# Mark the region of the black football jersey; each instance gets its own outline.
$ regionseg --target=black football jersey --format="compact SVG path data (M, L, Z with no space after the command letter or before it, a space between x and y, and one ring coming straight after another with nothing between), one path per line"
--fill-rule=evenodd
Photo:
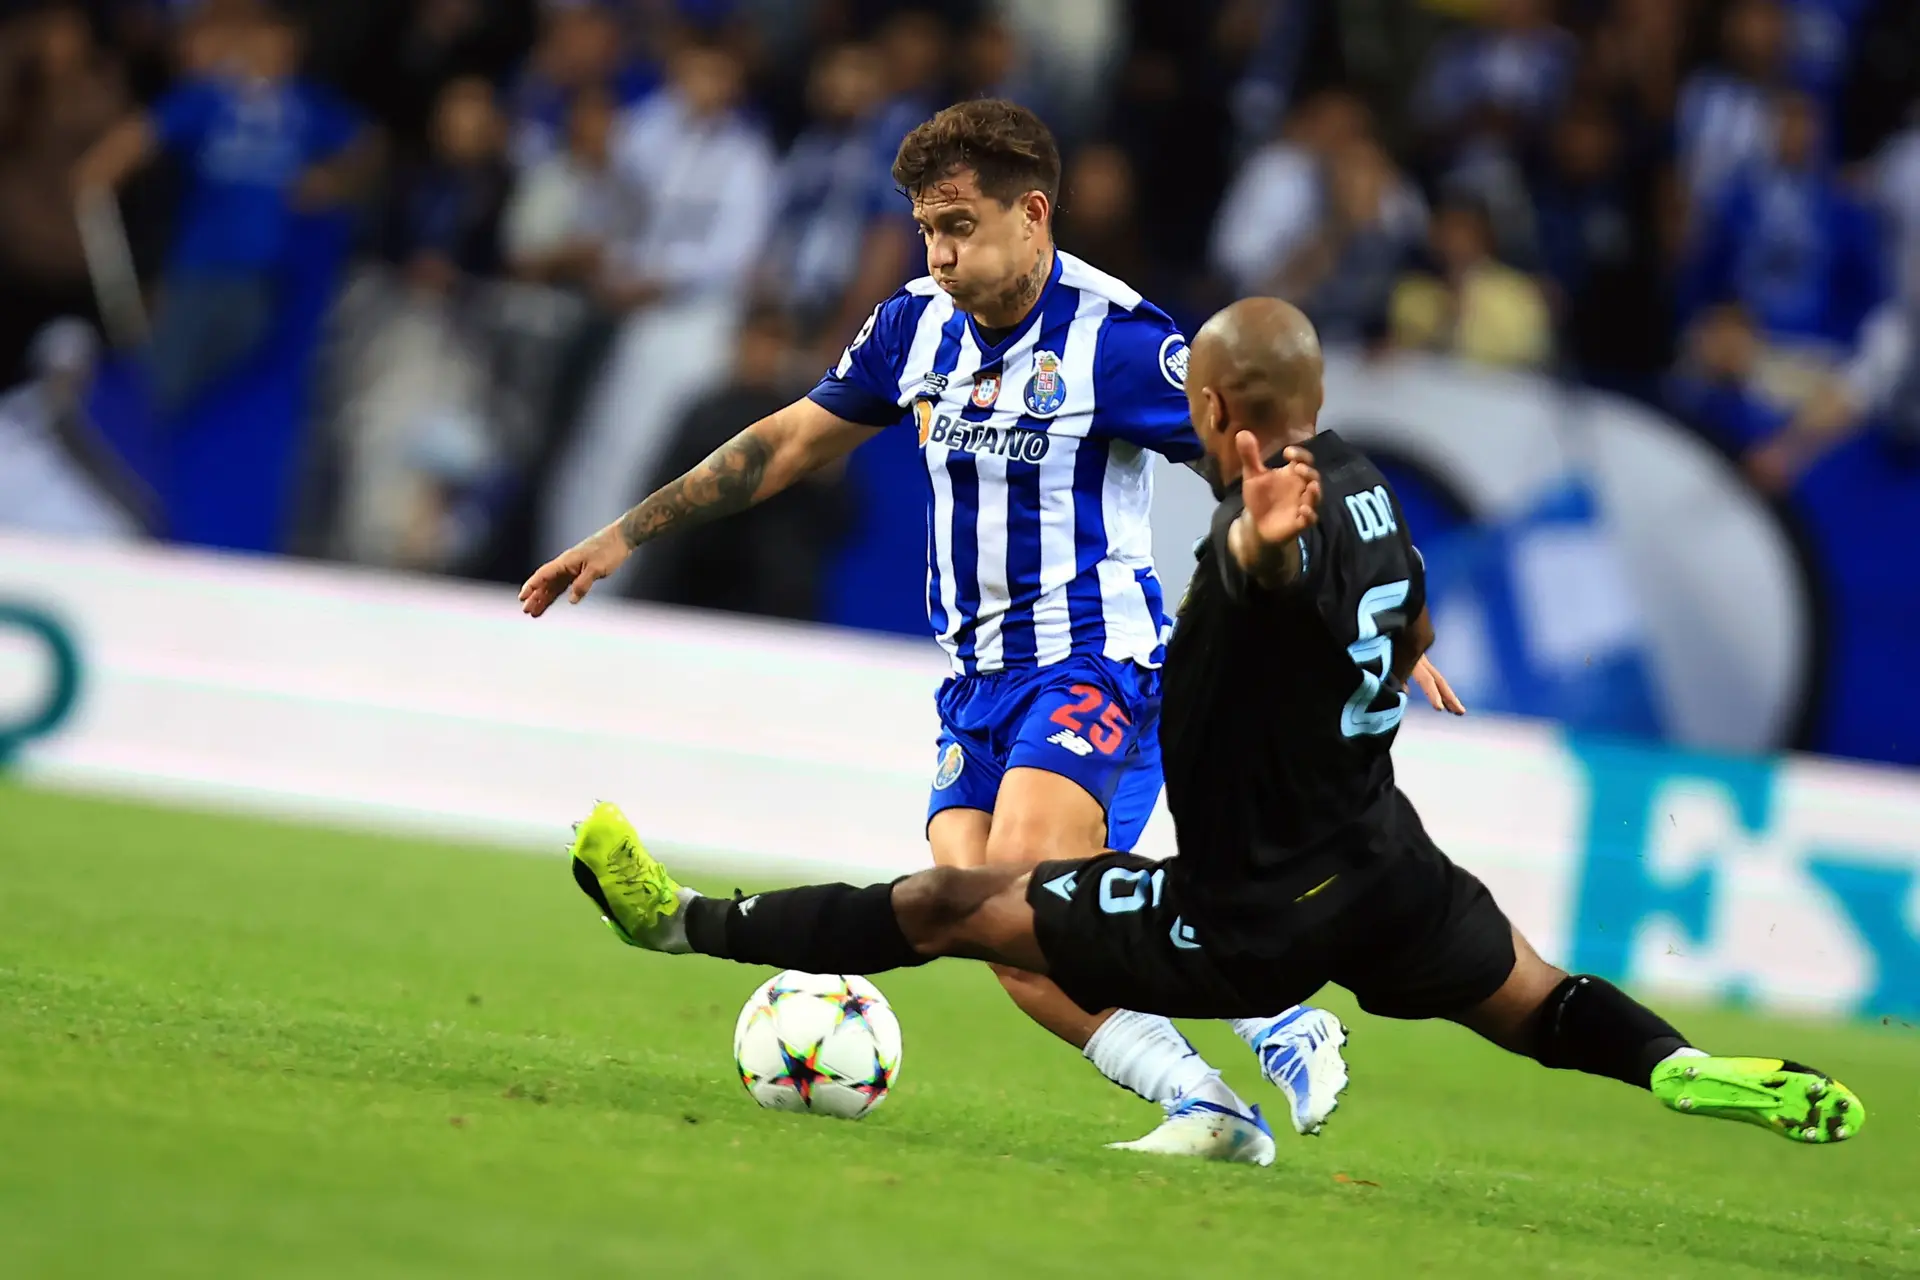
M1396 849L1394 775L1389 753L1409 697L1394 673L1407 630L1425 607L1424 568L1390 484L1362 452L1329 431L1306 443L1323 478L1319 521L1301 537L1302 572L1287 586L1268 589L1248 579L1228 548L1228 529L1245 508L1238 485L1221 502L1176 619L1163 678L1162 740L1167 798L1177 831L1180 875L1217 940L1257 950L1279 945L1272 932L1344 875L1345 881L1319 905L1331 908Z

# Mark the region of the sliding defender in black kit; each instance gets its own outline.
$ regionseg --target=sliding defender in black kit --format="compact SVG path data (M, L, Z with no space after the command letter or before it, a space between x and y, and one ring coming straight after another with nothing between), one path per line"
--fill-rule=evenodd
M1315 425L1323 399L1319 341L1304 315L1281 301L1256 297L1214 315L1193 341L1186 392L1220 503L1168 650L1161 724L1167 795L1180 855L1161 862L1121 853L1031 867L934 868L882 886L816 885L732 900L704 897L673 882L614 805L602 805L575 831L573 873L623 940L644 948L811 971L873 974L949 955L1045 973L1084 1009L1127 1008L1191 1018L1250 1017L1306 1000L1328 982L1348 988L1369 1013L1403 1019L1446 1018L1547 1066L1577 1070L1648 1089L1674 1111L1758 1123L1796 1142L1823 1144L1851 1138L1866 1120L1860 1099L1826 1074L1780 1057L1711 1057L1603 978L1569 974L1541 960L1476 878L1446 858L1395 783L1390 750L1407 702L1406 680L1432 640L1422 564L1390 485L1359 449Z

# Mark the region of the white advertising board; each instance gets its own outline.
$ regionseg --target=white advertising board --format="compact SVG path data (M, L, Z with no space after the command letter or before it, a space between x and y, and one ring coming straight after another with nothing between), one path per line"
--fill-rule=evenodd
M529 621L507 589L173 550L89 549L0 535L0 754L24 780L553 850L594 799L618 799L663 847L787 875L890 877L927 864L922 822L935 759L932 694L947 668L934 644L600 602ZM1439 842L1484 879L1545 955L1581 970L1770 1007L1861 1014L1920 1015L1920 779L1897 771L1814 760L1706 756L1573 738L1550 726L1516 721L1454 722L1410 714L1396 749L1402 783ZM1174 853L1164 810L1149 829L1142 852Z

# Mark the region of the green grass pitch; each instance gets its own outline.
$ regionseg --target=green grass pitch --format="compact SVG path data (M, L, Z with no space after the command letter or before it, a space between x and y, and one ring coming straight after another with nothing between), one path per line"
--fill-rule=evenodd
M34 793L0 788L0 1273L9 1277L214 1276L1154 1277L1275 1276L1865 1277L1920 1273L1920 1031L1894 1026L1797 1025L1701 1011L1677 1019L1710 1047L1804 1056L1860 1090L1871 1115L1861 1139L1834 1149L1802 1149L1753 1129L1667 1115L1646 1094L1509 1059L1450 1026L1391 1024L1352 1014L1354 1088L1323 1139L1283 1138L1273 1169L1205 1167L1107 1152L1101 1142L1139 1135L1157 1117L1016 1014L983 968L953 962L881 979L906 1029L903 1079L886 1106L859 1124L758 1112L732 1076L728 1038L737 1008L762 974L715 961L647 956L618 946L577 893L561 861ZM1194 1036L1243 1090L1261 1096L1246 1052L1217 1027L1197 1027Z

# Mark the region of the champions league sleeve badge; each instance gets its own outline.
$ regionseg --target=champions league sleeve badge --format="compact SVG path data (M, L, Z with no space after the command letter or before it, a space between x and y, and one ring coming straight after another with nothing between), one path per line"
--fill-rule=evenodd
M1064 380L1060 374L1060 359L1057 353L1041 349L1034 356L1034 372L1025 385L1024 404L1029 414L1036 417L1050 417L1058 413L1065 403L1067 390Z

